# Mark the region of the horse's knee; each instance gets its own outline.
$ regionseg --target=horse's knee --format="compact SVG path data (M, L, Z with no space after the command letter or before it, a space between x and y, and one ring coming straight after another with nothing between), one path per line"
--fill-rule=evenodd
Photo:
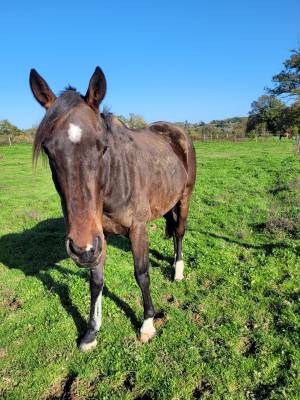
M150 279L149 278L149 273L147 268L146 270L136 271L135 272L135 277L137 282L141 288L141 289L145 289L145 288L149 287L149 283Z
M178 227L177 225L175 233L177 238L178 239L182 239L186 231L187 223L186 224L186 219L181 219L179 222Z

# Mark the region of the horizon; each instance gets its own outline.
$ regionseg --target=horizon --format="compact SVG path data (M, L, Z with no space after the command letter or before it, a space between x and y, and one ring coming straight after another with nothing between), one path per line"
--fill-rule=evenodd
M45 112L32 96L28 82L30 69L35 67L56 94L69 83L84 95L95 67L99 65L105 73L107 81L107 94L101 107L106 106L113 114L127 116L131 113L143 116L147 122L158 120L193 123L247 116L252 102L265 93L263 88L272 86L271 77L280 72L292 49L299 46L300 30L297 17L300 12L300 4L297 0L279 1L266 1L262 4L258 0L242 4L235 0L224 3L216 1L212 3L190 0L184 3L177 1L161 4L157 0L147 5L132 0L125 4L118 0L108 4L92 1L84 6L67 1L62 4L54 1L48 6L41 8L38 2L18 3L18 8L6 4L2 6L3 21L0 30L2 38L1 53L6 56L0 67L1 96L0 101L0 120L6 119L23 130L38 124Z

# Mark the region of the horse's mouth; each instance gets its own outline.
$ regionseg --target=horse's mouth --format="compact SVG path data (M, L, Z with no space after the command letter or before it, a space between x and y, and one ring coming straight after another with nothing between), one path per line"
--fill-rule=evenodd
M81 259L81 258L82 257L78 256L71 251L67 241L66 248L67 252L71 259L75 262L78 267L83 268L89 268L91 269L99 265L100 259L101 259L102 251L98 252L100 253L94 257L90 260L86 261Z
M78 267L83 268L88 268L92 269L98 265L99 265L100 260L101 256L101 252L98 257L94 260L89 262L84 262L80 260L80 258L75 255L71 255L69 254L71 259L75 262Z

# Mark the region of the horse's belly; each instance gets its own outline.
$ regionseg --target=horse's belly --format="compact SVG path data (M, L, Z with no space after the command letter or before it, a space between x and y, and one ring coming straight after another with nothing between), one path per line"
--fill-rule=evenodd
M142 222L146 222L160 217L173 208L182 196L187 180L187 172L182 162L169 146L164 144L161 151L152 148L134 155L127 161L128 168L122 167L110 180L115 183L106 191L104 198L104 213L106 217L107 228L104 227L107 232L114 233L128 229L137 221ZM134 159L134 163L129 161Z
M151 213L151 220L158 218L163 215L167 212L174 207L181 197L185 187L187 179L187 173L182 164L177 164L176 166L172 166L168 173L160 180L159 184L153 184L153 185L149 194L149 201Z

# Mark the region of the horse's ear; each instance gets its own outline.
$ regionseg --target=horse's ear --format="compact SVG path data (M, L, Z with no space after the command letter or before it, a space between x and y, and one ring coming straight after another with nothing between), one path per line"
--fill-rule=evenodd
M37 101L46 109L50 108L56 99L56 97L50 88L47 83L38 73L35 69L31 69L29 81L32 92Z
M105 76L103 72L99 66L97 66L90 80L88 89L85 98L86 101L97 113L101 102L105 96L106 92L106 80Z

